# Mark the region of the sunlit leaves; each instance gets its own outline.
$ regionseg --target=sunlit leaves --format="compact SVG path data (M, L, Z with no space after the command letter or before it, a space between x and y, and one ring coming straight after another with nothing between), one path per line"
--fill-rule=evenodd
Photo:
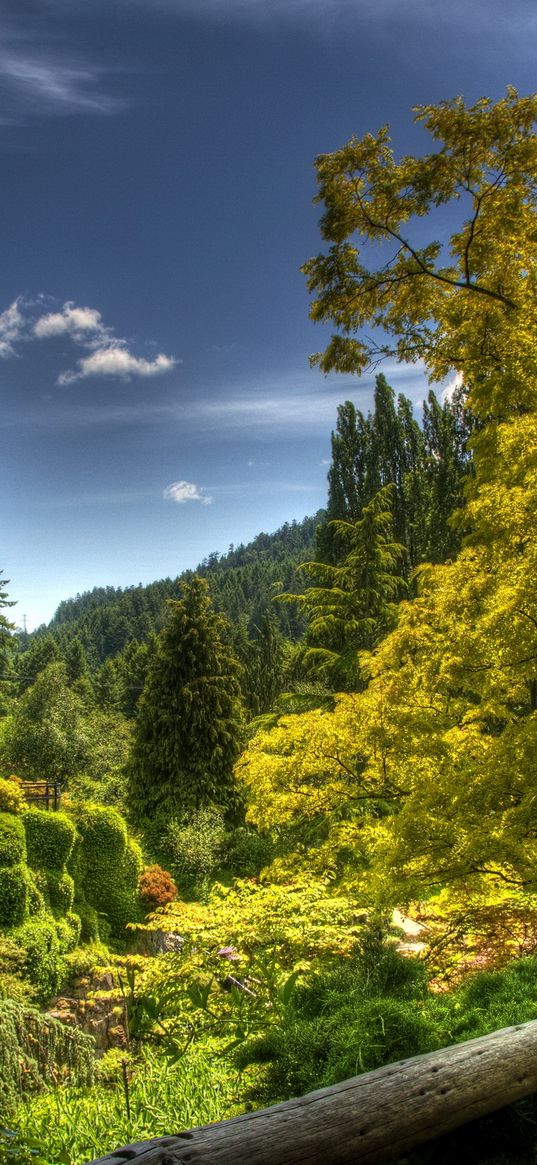
M504 99L495 104L486 98L467 108L461 98L434 106L416 107L415 117L439 144L428 156L395 158L386 127L317 159L318 201L325 205L320 227L330 249L303 265L314 298L310 314L315 321L335 323L337 331L324 352L313 358L323 370L360 371L389 353L406 362L424 361L433 379L440 379L454 369L464 372L468 384L505 372L512 353L513 329L519 333L519 358L527 373L534 358L526 343L527 329L535 326L536 257L534 207L537 166L537 140L533 131L537 108L537 97L519 98L511 88ZM449 238L443 206L456 202L461 221ZM477 411L490 407L490 395L478 390L474 402ZM428 232L439 232L425 243L419 219L428 216ZM365 327L379 329L366 337Z

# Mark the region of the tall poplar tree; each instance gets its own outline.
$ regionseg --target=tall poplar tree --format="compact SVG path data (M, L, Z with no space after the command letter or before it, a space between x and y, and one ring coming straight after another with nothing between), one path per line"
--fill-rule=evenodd
M238 811L240 800L232 769L241 748L242 726L242 709L238 676L239 666L226 641L226 621L212 609L207 582L198 576L182 586L182 599L168 601L168 620L159 637L139 705L132 752L128 767L128 787L127 800L132 820L156 843L160 829L169 820L209 805L221 806L230 816Z
M471 463L467 443L471 430L471 416L464 408L464 391L460 389L442 405L431 391L424 406L423 431L414 416L412 402L400 393L398 400L383 374L376 376L373 411L365 417L349 400L339 407L336 431L332 433L332 459L328 475L327 522L318 529L316 543L317 558L333 565L343 560L346 550L332 522L337 519L355 523L378 490L389 484L394 486L392 506L394 539L406 547L407 555L400 565L404 571L426 561L440 562L456 553L460 545L460 534L450 523L451 514L462 504L464 483Z

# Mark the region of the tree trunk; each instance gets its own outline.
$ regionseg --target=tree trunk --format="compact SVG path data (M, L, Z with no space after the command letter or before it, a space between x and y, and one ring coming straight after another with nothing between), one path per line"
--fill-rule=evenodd
M537 1091L537 1021L502 1030L471 1041L401 1061L267 1109L256 1111L226 1121L128 1146L89 1164L95 1165L209 1165L359 1165L380 1162Z

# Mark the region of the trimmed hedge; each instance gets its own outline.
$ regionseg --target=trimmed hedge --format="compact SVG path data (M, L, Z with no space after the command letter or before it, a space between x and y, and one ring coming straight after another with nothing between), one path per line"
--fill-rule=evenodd
M68 914L71 910L73 905L75 888L73 879L67 871L60 872L54 871L44 871L46 879L46 895L52 911L56 917L62 917Z
M26 857L26 850L25 831L21 820L11 813L3 812L0 815L0 868L14 866L24 861Z
M81 927L80 940L84 945L106 940L103 934L102 920L100 920L96 910L83 898L77 893L74 903L74 909L80 921Z
M28 876L27 867L22 863L0 869L0 928L7 929L20 925L26 916L28 904Z
M72 852L76 836L76 830L70 818L63 812L50 812L30 806L23 814L23 819L26 836L28 863L32 868L62 872Z
M65 947L64 936L58 933L58 925L50 915L44 914L29 919L20 926L14 936L24 951L23 973L35 987L41 1002L45 1002L59 992L66 973L66 969L63 956L67 951Z
M74 950L79 944L81 936L81 920L78 914L70 910L64 917L56 921L56 929L60 943L60 947L62 954L68 954Z
M43 891L38 881L38 875L27 866L26 871L28 890L28 905L27 909L29 918L47 911L47 907Z
M138 880L142 867L141 847L128 836L126 823L116 809L107 806L78 803L71 806L69 811L76 825L80 840L68 865L74 877L77 890L76 908L82 919L82 933L86 940L97 937L94 930L95 918L89 907L99 915L105 915L110 924L112 935L116 938L123 938L126 922L137 920L141 916L137 895ZM102 922L98 920L99 936L104 939Z

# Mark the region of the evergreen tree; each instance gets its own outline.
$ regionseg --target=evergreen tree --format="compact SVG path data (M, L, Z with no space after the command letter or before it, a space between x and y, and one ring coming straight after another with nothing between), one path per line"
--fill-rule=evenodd
M119 672L121 689L120 702L123 713L129 718L135 718L139 700L144 687L150 660L156 648L157 637L154 632L150 632L146 643L131 641L116 659Z
M44 671L50 664L59 662L61 658L61 653L57 643L50 633L40 634L30 642L29 649L19 656L17 662L17 668L20 678L20 688L23 692L34 683L40 673Z
M368 478L369 472L371 437L371 424L350 400L338 407L336 432L332 432L331 441L332 459L328 475L328 500L326 522L319 526L316 533L316 550L319 561L336 562L340 554L334 527L329 524L337 518L357 522L364 506L372 495Z
M423 407L423 425L425 452L427 460L427 486L428 502L424 527L425 541L424 556L429 562L440 563L455 557L460 548L460 533L450 521L451 517L462 506L464 485L470 469L468 443L473 427L473 420L470 411L464 408L464 392L461 388L441 406L432 391Z
M393 520L392 509L395 487L390 483L376 493L357 522L351 523L340 520L332 523L341 542L346 544L347 552L341 564L307 563L303 567L320 585L307 588L302 596L281 596L287 602L291 597L300 603L308 618L306 659L321 673L341 688L354 688L359 680L358 652L372 649L393 625L396 617L396 600L404 584L400 576L400 563L405 553L404 546L393 541Z
M116 659L107 659L93 675L93 692L97 704L101 709L111 712L119 709L121 702L121 695L122 689L120 667Z
M190 582L183 584L181 600L168 602L168 621L159 638L139 706L131 758L128 767L128 804L131 817L156 843L164 821L210 805L221 807L231 815L239 809L239 796L233 773L234 764L239 754L242 734L242 712L237 662L225 640L226 621L212 609L207 582L195 576Z
M88 670L87 661L83 645L79 637L75 635L69 642L64 651L64 659L66 666L69 685L72 685L81 680L87 678Z
M286 658L285 641L280 629L278 618L271 609L264 613L259 621L259 626L254 628L254 637L249 639L243 622L239 627L239 637L234 632L233 641L235 650L243 668L243 692L248 712L255 716L272 709L277 698L283 690Z
M11 666L15 644L13 637L14 626L7 618L2 609L15 605L13 601L9 600L7 592L4 588L9 581L1 578L3 571L0 571L0 694L4 689L4 681L10 676ZM0 695L0 709L2 705L2 699Z
M400 493L400 510L402 521L400 539L406 546L408 566L414 567L426 558L424 531L424 517L427 512L428 502L424 438L423 433L414 417L412 403L401 393L398 398L397 411L397 418L401 442L400 463L401 468Z

